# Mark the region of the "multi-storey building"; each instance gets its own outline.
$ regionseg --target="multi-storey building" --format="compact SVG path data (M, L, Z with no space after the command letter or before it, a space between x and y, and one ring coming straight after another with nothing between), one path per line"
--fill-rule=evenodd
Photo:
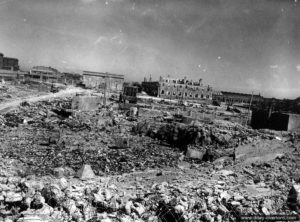
M184 79L180 79L165 77L160 77L159 83L158 96L162 98L171 99L193 100L212 100L212 87L208 86L204 86L201 79L197 81L189 80L185 77Z
M51 67L39 66L35 66L30 70L29 77L29 78L38 80L42 81L53 82L59 82L60 78L61 80L61 75L59 71Z
M18 59L14 58L6 57L4 57L4 54L0 53L0 69L16 71L20 70L19 69Z

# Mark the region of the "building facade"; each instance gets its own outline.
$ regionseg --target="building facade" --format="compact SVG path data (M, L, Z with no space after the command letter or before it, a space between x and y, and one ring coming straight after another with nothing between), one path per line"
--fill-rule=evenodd
M34 66L30 71L29 76L28 76L30 79L37 80L45 82L59 82L59 79L60 81L62 75L61 75L59 71L51 67L39 66Z
M121 94L120 102L125 102L126 100L130 102L131 103L135 103L137 102L137 98L138 88L137 86L128 85L124 85L123 94Z
M221 91L222 92L214 93L213 96L213 100L220 102L224 102L230 105L234 104L235 103L251 103L255 104L263 101L265 99L260 95L256 95L240 93L231 92Z
M197 81L189 80L188 81L186 77L183 79L178 79L167 77L160 77L159 82L158 96L162 98L169 99L195 100L212 100L212 87L208 86L204 86L201 79Z
M17 71L19 70L19 66L18 62L19 63L18 59L14 58L6 57L5 58L3 53L0 53L0 69L8 70Z
M95 88L105 90L108 92L114 92L119 93L123 91L124 77L124 75L117 74L105 73L87 71L83 71L83 84L88 88Z
M28 72L20 71L21 70L16 71L10 70L0 69L0 80L11 81L21 82L25 80L25 76L29 73Z

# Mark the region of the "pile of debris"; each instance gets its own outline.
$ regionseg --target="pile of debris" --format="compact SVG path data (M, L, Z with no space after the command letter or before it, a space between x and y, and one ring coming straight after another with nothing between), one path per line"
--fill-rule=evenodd
M1 148L2 154L4 157L16 159L26 163L29 171L38 175L43 175L52 174L51 169L62 166L66 166L78 170L83 163L91 164L96 171L97 175L105 173L114 174L129 172L164 166L176 166L180 153L175 151L171 148L158 145L150 138L137 136L130 133L133 123L126 120L126 116L117 111L113 111L103 108L93 112L75 111L70 109L71 105L71 98L62 99L58 98L51 101L44 101L32 104L26 102L21 104L20 109L12 113L8 113L2 116L3 124L0 133L4 141ZM122 141L127 143L122 145Z
M294 214L300 210L299 186L291 183L286 184L285 178L277 177L275 181L269 178L271 174L264 172L257 179L258 170L263 170L263 166L256 166L251 169L247 168L245 175L228 170L219 170L204 174L200 178L187 178L185 174L179 174L173 182L154 182L141 183L145 180L150 181L146 170L143 178L135 177L132 186L125 185L127 176L107 177L96 177L93 173L91 168L84 166L77 176L82 180L75 178L75 172L56 174L57 177L49 176L43 177L25 176L21 170L21 163L1 158L0 187L1 191L0 198L0 217L10 221L27 221L31 220L44 221L100 221L104 222L117 221L129 222L136 221L234 221L241 215L251 215ZM282 159L273 161L269 171L278 171L277 166L286 161ZM167 176L167 171L157 174L157 178Z

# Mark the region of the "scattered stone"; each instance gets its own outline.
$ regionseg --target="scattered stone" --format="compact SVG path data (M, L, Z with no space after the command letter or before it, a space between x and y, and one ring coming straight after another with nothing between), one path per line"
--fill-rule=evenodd
M252 176L253 176L257 175L252 171L246 168L243 168L244 172L245 172Z
M218 207L218 211L221 215L225 215L226 214L229 212L228 209L223 205L221 203Z
M187 158L201 160L203 159L204 153L194 149L189 148L187 151L186 156Z
M21 194L21 193L8 192L6 193L5 202L9 203L20 202L21 202L23 198Z
M232 171L228 170L220 170L222 171L218 171L217 173L218 175L227 176L234 175L236 174Z
M86 164L84 165L83 165L81 169L77 172L77 177L81 179L82 180L94 179L95 177L95 175L90 165Z

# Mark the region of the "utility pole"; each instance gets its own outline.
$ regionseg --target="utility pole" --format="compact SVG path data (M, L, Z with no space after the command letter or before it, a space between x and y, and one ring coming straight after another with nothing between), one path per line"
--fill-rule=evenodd
M106 106L106 91L107 83L107 79L105 75L105 80L104 93L104 106Z

